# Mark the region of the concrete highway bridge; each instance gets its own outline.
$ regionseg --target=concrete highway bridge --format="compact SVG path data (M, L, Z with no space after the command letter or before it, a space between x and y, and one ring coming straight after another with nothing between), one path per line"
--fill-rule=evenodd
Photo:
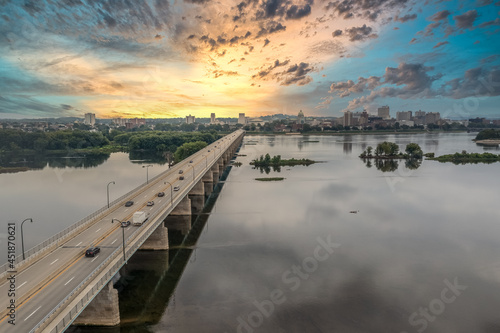
M26 252L24 261L21 257L16 258L15 272L11 272L7 264L0 267L0 317L0 332L45 332L56 333L65 331L72 323L109 326L117 325L120 321L117 290L113 288L113 283L120 269L137 250L164 250L169 248L168 239L168 231L164 222L167 217L191 215L192 211L201 210L204 202L197 199L212 191L214 185L240 145L244 135L244 130L238 130L213 143L111 203L109 207L105 207L55 235L48 240ZM145 211L149 218L142 226L121 227L120 221L132 220L132 214L137 211ZM9 308L11 298L7 295L12 287L9 278L15 274L15 315ZM99 246L101 250L95 257L85 257L85 250L92 246ZM134 201L133 205L129 207L124 206L127 201ZM154 206L147 206L147 201L154 201ZM165 196L157 197L159 192L164 192Z

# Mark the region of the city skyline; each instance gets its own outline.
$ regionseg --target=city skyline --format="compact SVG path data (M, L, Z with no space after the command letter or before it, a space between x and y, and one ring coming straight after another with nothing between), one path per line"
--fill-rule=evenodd
M500 22L500 2L487 0L469 1L428 1L424 3L406 0L372 1L265 1L164 1L133 3L105 1L97 5L78 0L61 2L27 1L22 6L12 1L2 2L0 19L1 77L0 118L36 118L78 116L94 112L97 118L160 118L193 116L206 119L214 112L219 117L238 117L239 112L254 117L272 114L297 115L299 108L309 115L341 117L344 111L362 111L365 107L372 115L382 105L390 105L392 117L397 111L420 110L436 112L447 118L494 117L500 115L497 106L500 101L500 59L496 45Z

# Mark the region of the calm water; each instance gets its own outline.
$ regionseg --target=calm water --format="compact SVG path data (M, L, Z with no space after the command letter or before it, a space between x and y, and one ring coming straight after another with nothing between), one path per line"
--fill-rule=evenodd
M210 214L200 221L188 221L200 237L185 246L165 252L141 253L131 260L121 287L120 304L123 322L122 328L99 330L78 328L75 332L414 332L500 332L500 215L499 208L500 164L454 165L425 160L417 169L407 169L402 162L395 171L383 172L375 166L369 168L357 157L366 147L384 141L397 142L402 149L408 142L416 142L426 151L439 155L458 151L481 152L485 150L470 141L474 134L452 134L349 136L247 136L239 153L248 156L236 158L244 165L232 169ZM52 169L0 176L2 212L6 219L22 219L16 214L43 214L49 229L56 229L63 219L73 222L105 204L105 188L107 181L116 180L118 185L110 187L116 197L144 181L145 171L121 154L113 154L104 164L92 169L69 169L60 182ZM286 177L283 182L258 182L253 179L263 175L247 163L265 152L285 158L308 158L325 162L305 167L282 168L280 173L271 171L268 176ZM156 166L149 169L152 176L166 167ZM172 237L180 238L178 232L172 232ZM63 217L55 217L54 210Z

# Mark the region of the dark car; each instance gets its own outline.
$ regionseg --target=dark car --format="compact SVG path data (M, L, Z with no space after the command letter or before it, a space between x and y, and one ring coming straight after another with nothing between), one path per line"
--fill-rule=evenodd
M179 179L180 180L184 180L184 176L180 176Z
M193 160L190 160L189 163L193 163Z
M125 205L125 207L129 207L133 205L135 203L132 201L127 201Z
M122 221L121 223L121 227L125 227L124 228L129 226L131 223L130 221Z
M175 191L179 191L180 189L180 187L178 186L176 186L172 189Z
M183 170L179 170L179 174L182 174L183 172Z
M164 192L160 192L156 195L159 197L162 197L166 194Z
M100 252L100 248L98 247L92 247L88 249L87 248L85 255L87 257L93 257Z

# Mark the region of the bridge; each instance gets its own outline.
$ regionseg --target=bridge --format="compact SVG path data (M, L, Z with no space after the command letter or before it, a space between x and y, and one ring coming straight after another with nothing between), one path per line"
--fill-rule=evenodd
M84 219L67 228L43 243L26 252L25 259L17 256L14 273L7 265L0 267L0 300L0 332L46 332L55 333L62 332L74 322L81 324L112 326L120 323L118 301L118 293L113 287L114 278L130 257L139 249L152 250L161 250L168 249L168 230L163 222L167 217L189 215L202 207L196 207L196 198L211 192L220 175L238 148L245 132L238 130L211 144L128 193ZM131 220L135 211L145 211L149 219L141 226L121 227L120 221ZM85 257L85 250L91 246L99 246L102 250L94 257ZM9 307L12 298L8 296L14 282L16 311ZM129 207L124 206L127 201L134 201L133 205ZM154 206L147 206L147 201L154 201ZM164 196L158 197L159 192L164 192ZM15 281L9 278L15 275Z

